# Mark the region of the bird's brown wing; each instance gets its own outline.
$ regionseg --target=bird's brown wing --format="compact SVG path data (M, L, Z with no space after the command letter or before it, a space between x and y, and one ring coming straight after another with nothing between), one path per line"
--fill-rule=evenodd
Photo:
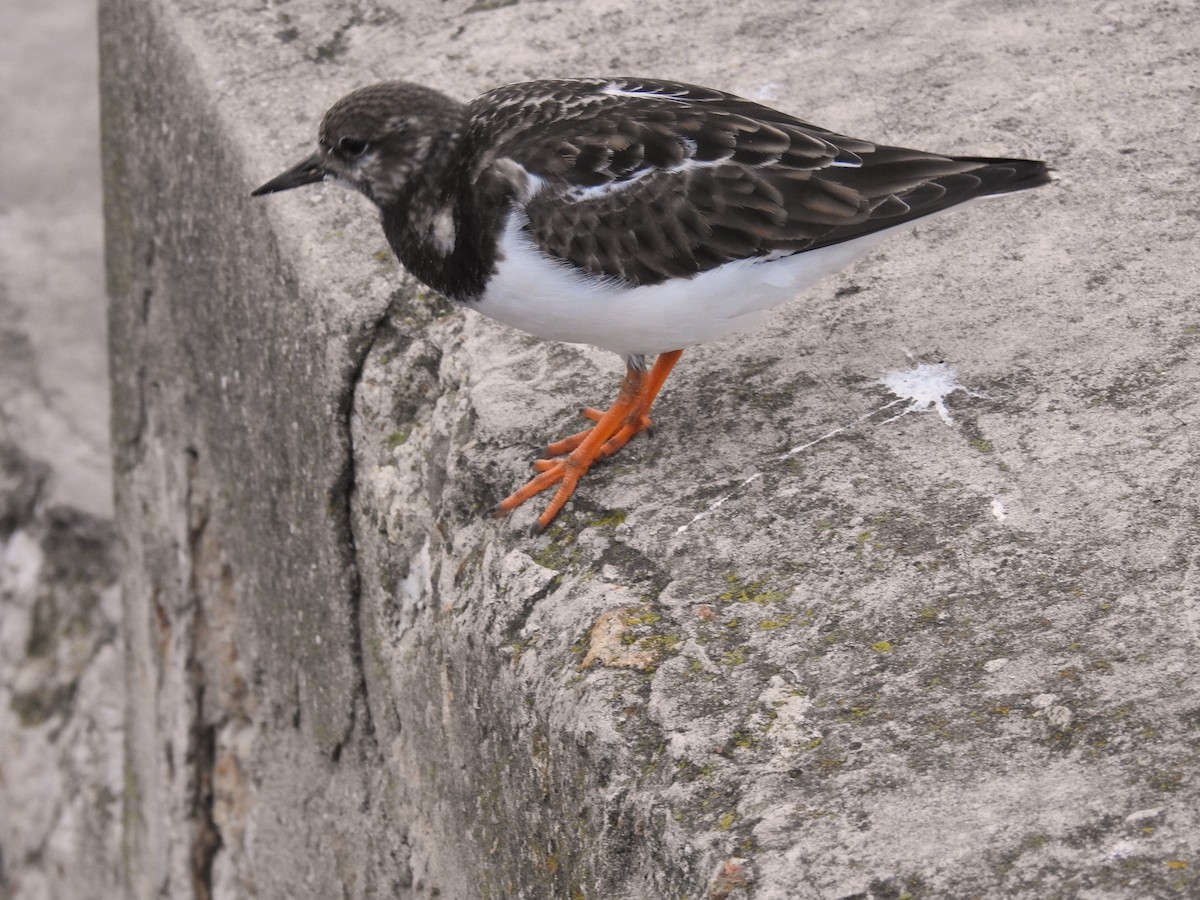
M706 271L734 260L804 251L885 229L982 195L1036 186L1046 180L1044 164L1027 161L958 158L877 144L836 134L754 102L707 88L656 80L618 78L535 82L505 86L482 96L468 108L468 143L489 149L476 158L475 177L516 165L527 180L522 201L529 235L547 252L592 272L636 284L653 284Z

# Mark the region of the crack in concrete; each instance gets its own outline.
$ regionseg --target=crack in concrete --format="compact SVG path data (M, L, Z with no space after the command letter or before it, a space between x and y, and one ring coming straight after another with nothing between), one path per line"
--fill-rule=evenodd
M358 678L346 730L331 752L331 758L336 763L340 758L345 745L349 742L358 724L358 707L362 702L364 734L374 743L375 731L368 692L363 649L362 623L363 581L359 566L358 550L353 527L353 497L357 480L355 449L352 423L356 399L368 358L383 332L389 316L390 305L366 327L363 339L356 346L344 393L338 399L337 416L345 441L345 457L343 469L332 488L332 507L337 510L338 537L350 582L350 635L352 659Z
M214 773L216 762L216 726L204 724L202 712L204 694L203 675L201 670L200 683L195 686L194 702L197 708L190 737L194 781L191 801L193 817L196 825L189 856L190 871L194 897L198 900L212 900L212 872L215 859L224 842L214 816Z
M191 567L188 587L194 620L189 630L191 639L185 666L192 704L186 760L192 772L191 814L195 827L189 852L189 866L194 898L198 900L212 900L212 871L215 858L224 843L214 817L214 771L216 763L216 725L205 721L206 670L203 660L207 635L205 603L198 569L209 519L206 500L197 490L199 456L195 448L188 448L185 508L188 516L188 548Z

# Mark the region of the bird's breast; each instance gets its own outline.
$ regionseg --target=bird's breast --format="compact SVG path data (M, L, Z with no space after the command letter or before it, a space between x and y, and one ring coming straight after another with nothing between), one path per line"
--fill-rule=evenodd
M753 258L731 262L688 278L674 278L655 285L635 285L589 273L544 252L526 231L524 214L515 209L504 224L498 244L497 263L479 299L470 306L489 317L544 339L589 344L625 355L663 353L755 328L769 309L783 303L827 275L841 269L885 238L890 231L876 233L864 238L776 258Z

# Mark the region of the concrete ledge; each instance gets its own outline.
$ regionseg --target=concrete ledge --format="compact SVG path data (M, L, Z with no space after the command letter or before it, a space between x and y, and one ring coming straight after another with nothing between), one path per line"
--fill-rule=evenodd
M1144 896L1196 890L1200 826L1196 786L1196 487L1197 271L1184 252L1198 232L1189 178L1196 160L1178 110L1194 86L1183 39L1195 14L1161 10L1145 20L1063 9L1012 16L1009 4L923 6L883 3L838 15L739 5L601 4L345 8L298 0L273 9L111 0L102 3L105 155L120 529L130 550L124 580L129 655L128 874L132 896L753 897ZM525 536L532 509L498 523L480 513L526 475L529 450L566 429L579 406L606 401L618 377L617 361L587 349L546 345L445 305L399 272L364 201L330 190L250 202L247 190L308 150L322 109L353 85L402 76L464 96L517 78L610 71L679 77L753 95L849 133L959 152L1044 155L1063 171L1060 184L926 224L778 314L758 336L689 351L660 401L658 434L589 476L567 514L542 538ZM944 361L958 373L945 413L908 414L880 378Z

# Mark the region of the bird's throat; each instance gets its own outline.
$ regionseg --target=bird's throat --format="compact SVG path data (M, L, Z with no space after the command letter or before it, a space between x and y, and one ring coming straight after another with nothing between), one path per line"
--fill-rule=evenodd
M483 200L464 177L456 177L453 168L423 174L413 191L395 203L381 207L383 229L390 245L401 263L423 283L454 300L469 302L481 296L497 260L497 224L506 212L507 197L503 206Z

